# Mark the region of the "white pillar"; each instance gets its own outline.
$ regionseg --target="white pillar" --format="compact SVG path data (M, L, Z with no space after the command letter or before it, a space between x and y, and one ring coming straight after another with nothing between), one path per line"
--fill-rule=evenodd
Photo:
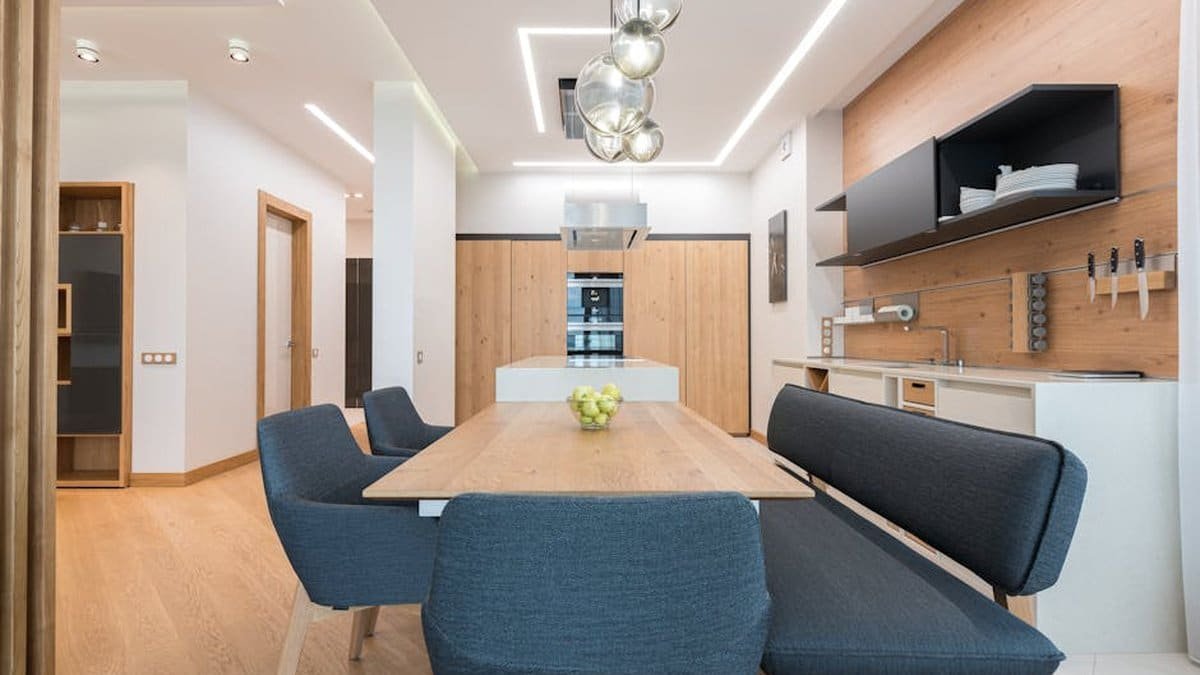
M1180 502L1184 588L1190 658L1200 664L1200 490L1200 417L1195 412L1200 409L1200 266L1200 181L1200 1L1183 0L1181 18L1178 148L1179 306L1180 387L1179 428Z
M455 208L456 192L455 143L412 82L376 82L374 96L374 136L373 293L372 387L405 386L425 419L433 423L450 424L454 421Z

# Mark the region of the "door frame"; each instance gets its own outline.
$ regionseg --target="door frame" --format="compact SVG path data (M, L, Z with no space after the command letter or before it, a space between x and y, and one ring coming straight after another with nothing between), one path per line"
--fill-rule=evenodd
M265 417L266 343L266 235L268 215L274 215L292 222L292 262L291 315L293 347L291 361L291 408L295 409L311 405L312 357L312 254L311 240L312 213L260 189L258 195L257 349L257 420Z

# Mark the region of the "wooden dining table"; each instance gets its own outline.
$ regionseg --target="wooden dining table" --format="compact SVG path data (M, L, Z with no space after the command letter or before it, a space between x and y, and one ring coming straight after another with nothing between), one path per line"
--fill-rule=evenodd
M733 438L685 406L674 402L640 402L623 404L607 430L582 431L565 402L557 403L499 403L485 409L363 490L363 497L373 500L418 500L421 516L439 517L448 500L465 493L499 493L608 496L716 492L738 492L753 500L812 498L813 490L780 468L767 449Z

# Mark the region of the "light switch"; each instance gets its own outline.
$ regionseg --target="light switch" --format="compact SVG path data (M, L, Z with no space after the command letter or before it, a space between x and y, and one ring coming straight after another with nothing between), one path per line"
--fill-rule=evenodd
M177 361L177 353L173 352L143 352L141 355L141 363L147 365L175 365Z

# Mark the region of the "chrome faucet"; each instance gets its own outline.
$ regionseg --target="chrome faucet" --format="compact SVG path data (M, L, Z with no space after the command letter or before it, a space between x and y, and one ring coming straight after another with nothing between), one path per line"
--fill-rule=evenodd
M937 365L948 366L956 364L950 360L950 330L943 326L919 326L915 329L923 331L936 331L940 332L942 341L942 349L941 351L942 361L939 362L933 359L930 360ZM904 332L912 332L914 327L910 325L904 325ZM962 365L960 360L958 366Z

